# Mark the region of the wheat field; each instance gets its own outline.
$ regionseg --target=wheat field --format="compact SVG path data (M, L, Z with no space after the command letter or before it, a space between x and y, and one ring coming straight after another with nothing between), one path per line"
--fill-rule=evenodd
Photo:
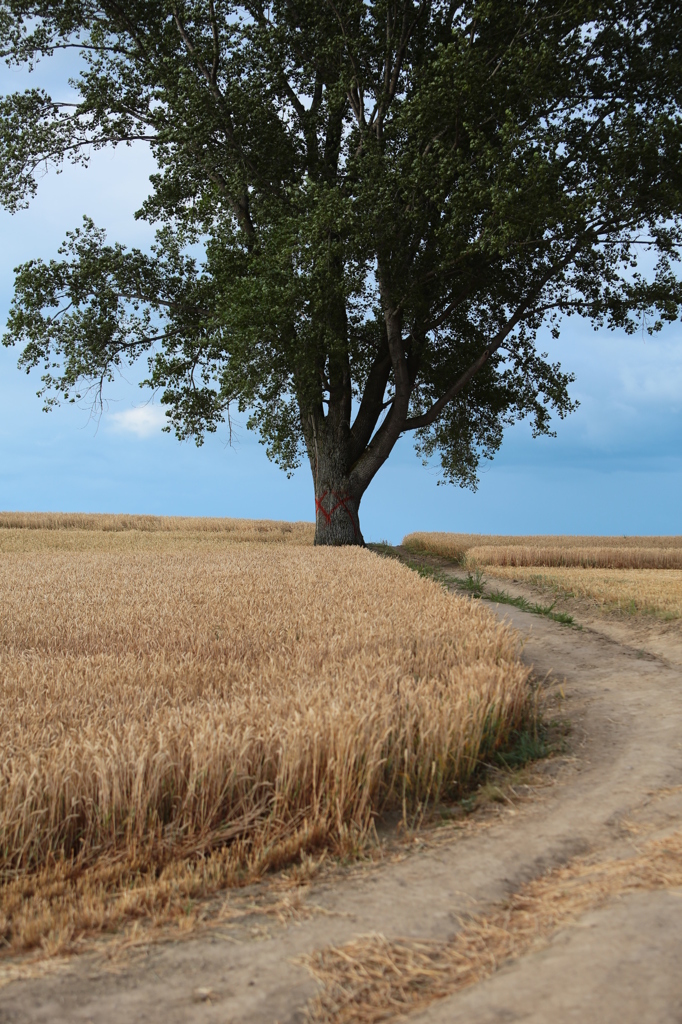
M116 546L142 530L84 529L80 523L66 528L5 526L24 534L23 549L0 551L0 948L13 951L37 946L51 952L71 947L81 934L117 926L128 918L171 915L190 898L256 877L316 849L348 850L367 840L376 814L394 807L411 816L428 802L457 795L478 763L522 725L531 708L528 671L519 660L516 637L481 606L449 594L398 563L359 549L316 549L307 542L235 543L189 550L174 528L147 531L166 538L166 547L150 551ZM48 532L79 534L77 551L43 547Z
M489 566L534 567L571 567L613 569L682 569L682 536L655 537L527 536L495 536L447 533L412 533L403 538L403 546L417 553L427 553L448 558L470 568Z
M188 550L214 549L237 543L250 542L295 545L313 545L315 523L199 517L164 517L145 515L86 514L80 513L32 513L0 512L0 552L21 552L45 550L77 551Z
M659 569L586 569L567 567L558 567L542 569L527 567L492 566L489 570L494 577L521 581L571 597L587 598L595 602L605 611L634 612L653 615L667 619L682 619L682 571Z

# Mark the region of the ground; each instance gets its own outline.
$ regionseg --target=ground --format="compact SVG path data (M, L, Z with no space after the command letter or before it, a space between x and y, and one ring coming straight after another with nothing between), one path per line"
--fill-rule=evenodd
M682 637L679 626L603 618L582 608L579 629L499 604L495 609L525 636L524 656L546 687L545 715L564 725L563 748L504 791L499 802L470 817L420 829L379 861L311 870L305 885L305 871L273 885L225 895L223 923L187 938L145 944L143 934L126 948L103 942L89 953L58 963L5 962L0 971L0 1024L119 1024L142 1021L169 1024L291 1024L305 1019L306 1007L321 987L297 957L371 933L448 943L466 926L471 914L494 916L531 880L555 877L559 865L636 859L649 842L676 833L682 820ZM600 899L516 956L486 967L481 980L408 1016L413 1024L572 1021L627 1024L679 1024L682 1020L682 974L678 964L682 937L682 891L678 882ZM530 591L504 581L507 591L532 596Z

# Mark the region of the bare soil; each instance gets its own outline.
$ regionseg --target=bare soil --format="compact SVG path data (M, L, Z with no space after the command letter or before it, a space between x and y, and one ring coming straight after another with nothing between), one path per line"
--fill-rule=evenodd
M571 609L582 630L499 604L496 613L512 622L525 637L524 655L539 678L546 679L548 717L568 724L562 750L505 788L501 801L471 816L424 827L407 839L390 843L379 862L301 870L250 891L224 894L220 923L183 939L170 932L163 941L145 942L143 930L126 950L115 942L97 945L65 962L3 961L0 969L0 1024L162 1022L166 1024L292 1024L305 1019L305 1007L318 985L295 957L372 932L397 937L449 940L471 913L487 913L529 881L578 856L629 857L646 837L664 836L682 828L682 634L679 627L638 620L618 621L590 614L590 608ZM543 947L505 963L490 977L409 1017L415 1024L571 1021L626 1024L682 1023L682 898L680 889L636 893L598 906L552 936ZM537 594L505 582L500 588L537 600Z

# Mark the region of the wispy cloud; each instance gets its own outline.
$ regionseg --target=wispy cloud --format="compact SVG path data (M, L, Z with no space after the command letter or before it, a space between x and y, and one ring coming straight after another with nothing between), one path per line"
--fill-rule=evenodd
M626 367L621 370L620 377L624 398L646 402L660 402L678 406L682 397L682 360L678 353L671 354L662 365L648 365L640 367Z
M110 416L115 432L131 434L141 438L148 437L159 432L161 428L167 422L165 414L158 406L150 405L146 405L114 413Z

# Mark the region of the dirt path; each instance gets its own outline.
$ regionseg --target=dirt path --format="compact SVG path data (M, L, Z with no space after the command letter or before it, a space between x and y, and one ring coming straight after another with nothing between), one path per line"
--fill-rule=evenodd
M583 627L599 633L630 649L638 656L653 655L668 665L682 668L682 629L678 620L666 621L653 616L603 611L595 601L584 598L566 597L547 588L533 586L494 575L494 567L484 576L489 589L500 589L513 597L518 596L545 606L555 604L556 611L565 611L571 614ZM450 570L448 575L466 578L468 574L465 570Z
M293 913L280 920L257 915L188 940L152 945L110 963L100 956L79 956L45 977L17 978L0 989L0 1024L91 1022L95 1024L141 1023L290 1024L302 1020L306 1002L319 988L304 968L291 963L296 956L367 933L447 940L459 929L462 915L488 910L529 881L581 854L624 858L635 854L644 835L663 836L682 827L682 674L679 665L610 638L595 629L578 630L501 605L497 612L526 635L525 655L540 676L550 673L561 714L572 722L566 755L546 762L544 780L530 797L510 803L481 823L424 835L409 855L373 866L329 873L300 893ZM545 947L507 964L490 977L409 1017L416 1024L459 1021L480 1024L504 1021L675 1024L682 1022L682 891L665 889L634 894L596 908L553 936Z

